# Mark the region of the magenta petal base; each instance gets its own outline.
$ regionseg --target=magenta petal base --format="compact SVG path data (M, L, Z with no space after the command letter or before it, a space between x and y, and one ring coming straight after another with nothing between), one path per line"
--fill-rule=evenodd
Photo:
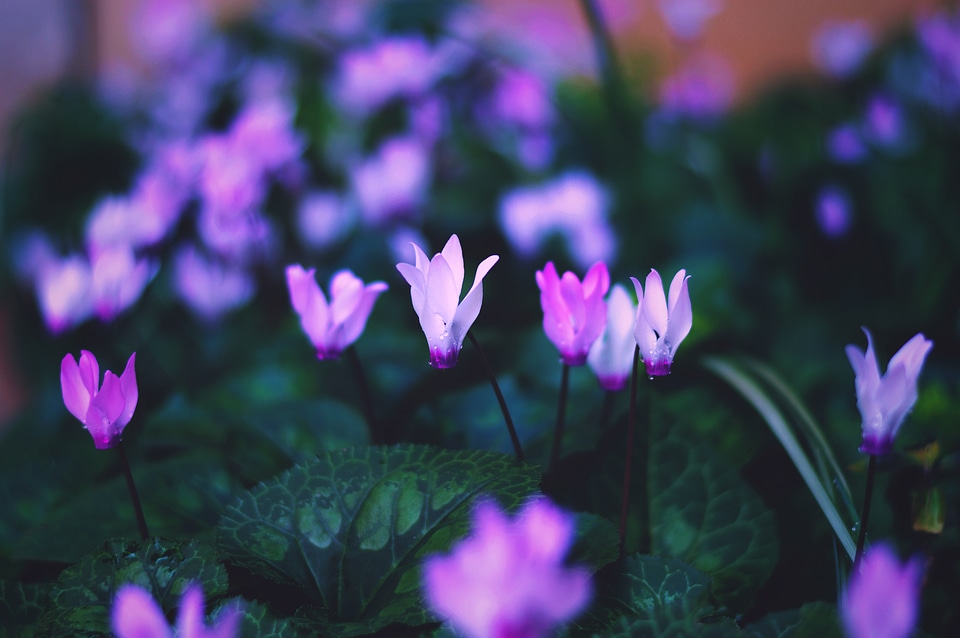
M430 355L430 365L435 368L440 369L448 369L456 366L459 354L459 349L450 349L445 351L438 348L431 348Z
M665 376L669 375L671 371L672 361L661 359L653 361L645 362L646 371L649 377Z

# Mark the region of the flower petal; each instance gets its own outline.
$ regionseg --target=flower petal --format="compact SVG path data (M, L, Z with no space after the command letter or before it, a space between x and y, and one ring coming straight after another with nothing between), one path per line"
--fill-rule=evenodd
M652 269L645 280L644 293L643 313L649 326L661 337L665 334L668 326L668 311L661 278L656 270Z
M451 270L454 280L454 286L456 290L456 298L459 300L462 290L465 273L461 244L457 235L453 234L448 240L441 253Z
M364 287L363 282L348 270L341 270L334 274L330 283L330 299L331 323L334 328L339 325L344 323L349 316L353 313L363 294Z
M89 407L91 395L82 379L77 362L71 354L67 354L61 362L61 386L64 403L69 412L83 424Z
M360 298L351 315L346 318L342 326L338 346L343 350L357 340L362 333L374 305L379 295L389 288L385 282L374 282L364 287Z
M99 366L96 358L90 351L82 350L79 362L79 373L84 385L91 397L97 394L99 382Z
M138 403L138 399L139 395L135 369L135 360L136 354L134 351L131 355L120 378L120 384L125 403L124 409L118 421L118 426L122 429L129 423L132 418Z
M111 613L111 626L118 638L172 638L172 632L160 608L149 593L135 585L127 584L121 587L116 595Z
M398 263L396 266L400 273L411 287L411 299L413 308L419 317L423 312L425 305L426 298L425 294L426 282L423 271L408 263Z
M481 262L477 269L473 283L469 291L457 308L451 327L454 343L458 346L462 345L464 338L479 314L481 308L483 296L482 281L499 259L499 255L492 255Z
M670 306L667 330L665 337L665 342L672 354L689 333L692 327L692 310L687 282L689 277L678 278L686 271L680 270L670 286Z

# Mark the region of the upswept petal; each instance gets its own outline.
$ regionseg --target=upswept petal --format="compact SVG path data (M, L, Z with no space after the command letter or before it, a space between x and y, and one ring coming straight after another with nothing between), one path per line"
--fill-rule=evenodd
M585 328L587 316L584 288L575 274L568 271L563 274L559 283L560 299L561 305L559 306L565 317L569 318L574 334Z
M411 301L414 309L418 316L422 313L425 300L425 294L426 280L423 272L412 265L407 263L398 263L396 266L400 273L411 287Z
M326 299L315 278L315 269L304 270L300 265L288 266L286 273L291 301L291 305L300 317L302 327L313 344L321 341L328 330L330 321L330 310Z
M477 318L481 309L483 296L482 280L499 260L499 255L492 255L481 262L477 269L473 283L467 294L457 308L451 327L453 338L456 344L461 345L467 333Z
M91 397L97 394L99 385L99 366L96 358L90 351L82 350L79 362L79 373L84 385L89 393Z
M454 286L456 290L456 297L458 301L462 290L465 273L461 244L457 235L453 234L448 240L441 252L447 264L450 268L454 279Z
M572 541L574 528L572 519L544 497L530 502L522 509L517 523L520 533L524 535L532 558L537 561L560 564L566 555Z
M687 280L685 269L680 269L676 274L672 280L669 288L668 303L668 309L671 320L672 319L675 307L682 294L682 284Z
M343 347L356 341L362 333L376 301L379 295L389 288L385 282L374 282L364 287L361 296L352 313L342 325L342 343Z
M666 332L668 324L668 310L661 278L658 272L653 268L646 278L644 289L645 296L642 311L649 326L656 332L658 337L662 337Z
M634 336L645 360L649 360L654 354L656 350L657 337L653 329L649 324L644 309L647 302L644 298L644 291L638 279L631 276L631 281L633 282L639 302L638 311L636 317L636 323L634 331Z
M83 423L86 417L90 402L91 394L82 379L78 365L72 354L66 354L61 363L61 386L64 403L70 413Z
M431 314L437 315L435 320L441 321L444 330L452 322L459 303L460 288L457 287L455 274L443 255L439 254L432 258L426 280L426 305Z
M118 424L121 429L127 425L131 420L137 406L139 395L135 369L135 362L136 354L134 351L130 356L123 372L120 377L120 384L125 403L124 409L119 419Z
M205 638L203 606L204 602L202 591L197 585L190 585L182 595L180 603L180 607L177 617L177 636L187 638Z
M681 270L672 282L670 289L670 306L666 332L664 338L669 347L672 356L673 352L688 335L692 327L692 311L687 282L688 277L678 278L685 271Z
M907 377L914 378L918 376L924 361L933 344L932 341L927 340L922 333L918 333L902 346L889 362L888 369L900 365L904 366Z
M588 270L583 281L583 295L586 299L598 297L602 298L609 291L610 283L609 270L604 262L595 262Z
M162 612L157 604L149 593L137 586L125 583L118 591L111 613L111 623L114 633L120 638L165 638L172 637L172 633Z
M331 321L334 326L342 324L354 311L361 299L364 288L363 282L349 271L341 270L333 275L330 285L330 294L331 298L330 307L332 317Z
M588 357L588 363L596 375L602 389L609 391L617 391L623 389L632 369L633 355L636 344L634 334L636 323L637 309L624 286L616 283L611 289L607 302L607 315L605 329L591 347Z

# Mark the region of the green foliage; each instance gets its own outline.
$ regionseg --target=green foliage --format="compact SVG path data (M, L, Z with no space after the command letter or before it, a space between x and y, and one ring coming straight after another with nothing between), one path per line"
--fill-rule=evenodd
M838 618L836 608L829 604L817 602L804 605L801 609L777 612L744 627L741 635L745 638L839 638L843 635Z
M0 638L27 638L35 634L35 628L47 601L49 585L45 584L26 584L15 582L0 581Z
M234 564L283 583L293 584L305 591L312 604L303 613L303 620L317 631L347 635L368 633L396 622L417 626L432 620L421 604L419 565L426 555L444 550L467 531L472 502L478 497L493 498L510 509L535 492L540 473L501 454L479 451L448 451L425 447L404 445L387 448L357 448L327 453L316 461L298 466L241 496L240 502L228 508L217 530L221 551Z

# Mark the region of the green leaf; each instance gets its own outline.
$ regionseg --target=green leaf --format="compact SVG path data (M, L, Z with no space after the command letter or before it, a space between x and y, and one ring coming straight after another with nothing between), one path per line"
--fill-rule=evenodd
M816 602L805 605L799 609L779 612L771 614L743 628L742 635L746 638L839 638L843 636L835 606L821 602Z
M48 605L41 618L37 634L47 636L98 636L108 631L110 610L117 590L125 583L133 583L150 592L166 615L179 605L180 596L190 583L200 583L207 600L223 594L228 586L225 568L218 562L213 549L196 541L172 541L153 539L142 543L123 541L109 541L98 550L86 556L77 564L64 571L50 590Z
M617 559L619 551L619 536L617 528L609 521L602 517L593 514L582 512L574 513L576 524L576 530L573 544L566 559L566 563L572 565L583 565L590 566L595 570Z
M0 638L24 638L34 635L35 626L38 622L48 597L49 585L45 584L28 584L5 581L0 581Z
M493 497L509 510L536 491L540 472L505 455L480 451L450 451L418 446L351 448L330 453L310 463L297 467L241 496L239 503L227 509L219 526L220 549L236 564L279 581L298 585L318 604L305 611L307 620L324 633L351 635L372 632L394 622L417 625L432 621L421 605L419 567L425 555L445 550L467 531L472 501L478 497Z
M240 638L295 638L299 635L290 620L277 618L271 615L267 607L259 603L245 600L241 604L242 616L240 626ZM211 614L211 619L216 619L223 610L238 604L234 601L229 601Z

